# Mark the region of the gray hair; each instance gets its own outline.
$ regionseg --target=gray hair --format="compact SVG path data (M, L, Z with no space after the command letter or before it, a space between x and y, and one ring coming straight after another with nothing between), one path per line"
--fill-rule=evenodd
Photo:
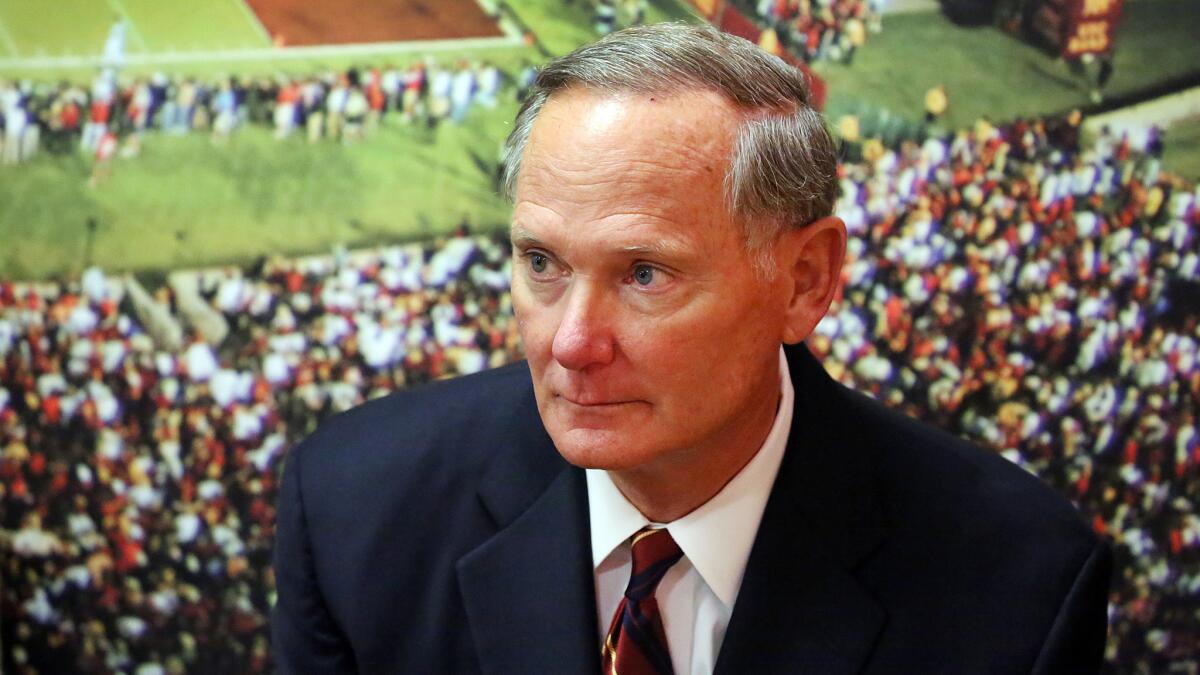
M837 191L835 146L822 117L813 107L805 74L743 39L726 34L707 25L665 23L620 30L545 65L540 71L506 141L503 158L503 190L510 200L514 198L522 157L538 114L552 94L576 86L607 93L669 94L690 89L707 89L721 95L746 114L736 137L724 186L726 204L733 216L743 222L747 247L753 252L766 253L767 246L785 227L801 227L832 213Z

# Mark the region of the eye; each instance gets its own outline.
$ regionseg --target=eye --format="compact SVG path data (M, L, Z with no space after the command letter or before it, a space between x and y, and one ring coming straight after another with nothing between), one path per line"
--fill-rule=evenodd
M552 255L544 251L535 249L525 251L520 253L528 279L539 282L548 282L558 278L564 272L561 266Z
M644 286L648 286L655 282L655 277L659 274L659 270L647 264L638 264L633 268L632 279L638 284Z

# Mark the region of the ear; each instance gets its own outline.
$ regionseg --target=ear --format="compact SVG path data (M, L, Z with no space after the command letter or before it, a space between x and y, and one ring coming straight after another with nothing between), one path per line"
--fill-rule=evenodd
M828 216L803 227L785 231L777 241L776 258L783 283L787 284L790 295L786 308L782 342L789 344L798 343L806 339L826 313L838 289L845 255L847 236L844 222L836 216Z

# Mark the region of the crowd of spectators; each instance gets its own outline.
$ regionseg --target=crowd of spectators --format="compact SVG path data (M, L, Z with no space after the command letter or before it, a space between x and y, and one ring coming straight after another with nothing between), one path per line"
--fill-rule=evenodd
M819 61L852 62L856 52L867 40L868 33L879 33L882 29L882 16L883 0L740 0L739 4L745 7L772 29L782 46L808 63Z
M874 141L854 150L864 158L840 167L841 195L837 208L852 233L842 299L810 342L839 379L910 413L993 449L1047 481L1073 500L1096 530L1114 543L1116 572L1110 606L1109 664L1120 672L1195 672L1200 666L1200 440L1195 424L1200 405L1200 190L1161 172L1159 133L1120 137L1106 129L1081 147L1079 114L1060 119L1022 120L998 127L985 120L952 136L887 148Z
M259 83L260 90L265 91L274 102L272 118L277 138L282 138L302 129L310 142L329 137L352 140L362 137L364 130L375 128L386 113L392 112L403 122L434 126L448 119L457 125L463 122L472 106L496 107L504 77L497 67L487 62L475 63L463 59L453 68L440 67L433 61L419 61L404 69L392 67L361 72L353 70L342 73L271 83Z
M461 60L452 66L428 58L403 67L353 68L305 76L199 78L158 74L147 77L119 78L112 69L102 69L88 87L68 82L0 81L0 162L11 164L31 159L41 149L55 153L77 151L105 162L116 154L137 155L143 134L151 130L174 135L202 131L221 143L246 124L272 128L280 140L297 133L314 143L323 139L351 142L362 138L385 119L432 128L444 122L462 124L473 107L495 108L506 78L496 66L486 61Z
M92 269L76 283L0 286L0 546L4 552L2 605L6 668L34 662L53 670L172 672L226 668L259 672L269 668L266 619L273 586L269 564L277 472L288 447L328 415L394 389L499 365L520 356L507 288L509 270L504 242L463 233L441 242L298 260L266 260L248 270L226 269L196 273L202 298L229 324L228 336L217 347L194 338L174 353L160 348L144 333L119 285ZM1200 512L1200 439L1195 428L1200 399L1200 193L1160 169L1161 135L1133 137L1105 132L1083 146L1080 116L994 125L986 120L953 135L892 144L864 140L840 169L839 213L852 233L842 296L809 342L835 377L889 404L989 447L1050 483L1074 501L1116 552L1108 664L1123 673L1200 668ZM178 297L161 289L160 301L173 308Z
M377 251L298 260L268 260L249 271L230 269L198 273L202 295L228 321L232 331L219 347L194 339L175 352L160 349L142 328L125 288L92 268L77 283L0 284L0 548L2 555L3 670L10 672L131 672L138 673L269 672L267 619L273 586L270 565L277 478L286 449L327 416L400 387L501 365L519 352L509 305L507 245L490 238L461 235L439 244L388 247ZM172 291L163 288L158 299L172 307Z

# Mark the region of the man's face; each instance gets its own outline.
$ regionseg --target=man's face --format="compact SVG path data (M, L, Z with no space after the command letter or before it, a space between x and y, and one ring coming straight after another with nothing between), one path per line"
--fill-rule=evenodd
M744 247L741 229L731 220L723 201L723 187L738 113L715 93L695 92L665 96L596 94L577 88L555 94L540 112L523 158L514 207L512 296L543 422L562 455L575 465L613 470L666 468L759 442L764 416L773 416L778 394L778 354L788 287L779 275L762 279Z

